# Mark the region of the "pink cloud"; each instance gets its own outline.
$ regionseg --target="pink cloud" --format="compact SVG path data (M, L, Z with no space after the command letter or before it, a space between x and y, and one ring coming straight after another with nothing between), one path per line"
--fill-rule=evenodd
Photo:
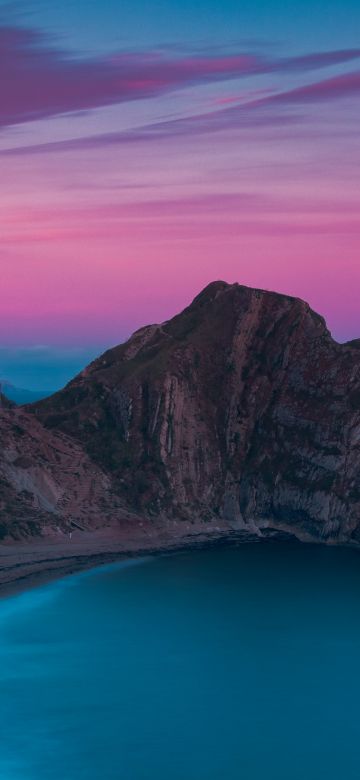
M196 194L175 198L101 205L54 208L18 208L2 213L2 246L39 244L73 242L118 240L120 247L124 241L127 247L134 243L154 243L166 240L181 240L225 239L230 236L239 238L254 235L260 236L331 235L344 234L356 236L360 235L360 226L358 218L358 203L350 199L343 202L316 198L305 200L295 196L287 201L282 197L275 197L262 193L243 193Z
M360 92L360 72L353 72L281 92L274 93L268 96L254 99L254 91L249 101L237 104L237 97L213 99L214 110L195 115L147 124L134 129L105 133L61 141L52 141L0 150L0 156L44 153L99 148L111 145L153 141L157 142L163 139L179 136L192 136L232 129L273 129L279 132L287 126L294 126L306 117L276 110L278 106L284 106L314 104L357 96ZM318 131L312 130L314 138Z
M284 58L279 61L279 65L278 67L284 70L298 70L302 71L307 70L313 70L325 67L329 67L348 62L352 60L357 59L360 55L360 49L349 49L347 50L343 50L309 53L311 54L296 57Z
M63 113L95 108L120 102L156 96L175 89L195 84L206 83L263 73L292 69L305 70L346 62L360 56L360 50L354 50L320 53L281 60L269 60L247 53L235 55L207 56L165 56L155 52L122 53L109 58L94 58L82 59L68 56L62 51L50 47L40 32L23 28L2 26L0 30L0 69L7 77L2 81L0 97L0 125L4 126Z
M261 89L249 91L236 95L232 95L217 97L211 100L210 104L217 106L223 106L240 103L243 101L247 101L258 98L265 95L273 93L275 89L271 89Z
M48 47L40 33L24 29L1 27L0 32L0 68L7 78L1 82L0 125L6 125L67 112L75 111L158 95L168 90L191 84L246 75L258 71L261 66L257 58L249 55L214 57L190 57L169 59L155 53L126 53L107 59L103 58L82 60L68 57L62 52Z
M318 82L312 83L265 98L257 103L262 105L267 104L284 103L288 104L293 103L300 103L315 102L355 96L360 93L360 71L337 76Z

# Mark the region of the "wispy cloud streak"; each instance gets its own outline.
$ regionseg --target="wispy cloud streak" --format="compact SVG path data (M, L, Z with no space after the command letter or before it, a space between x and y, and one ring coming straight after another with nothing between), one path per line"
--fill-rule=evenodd
M280 59L267 59L251 53L211 56L172 56L154 52L125 52L106 58L88 58L70 57L60 50L50 47L45 37L38 31L12 26L1 26L0 31L0 70L6 76L1 79L0 96L0 127L69 112L74 112L128 101L154 97L179 88L277 71L305 71L345 63L360 57L360 49L354 49L315 53L309 55Z

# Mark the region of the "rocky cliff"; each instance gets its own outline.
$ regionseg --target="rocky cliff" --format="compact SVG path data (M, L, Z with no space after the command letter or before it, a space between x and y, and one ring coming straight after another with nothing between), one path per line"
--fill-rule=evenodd
M30 537L67 534L76 529L86 530L96 528L109 518L114 522L120 517L127 517L118 499L112 492L110 479L86 454L79 443L59 432L48 432L35 416L14 406L2 395L0 409L0 434L1 438L0 465L0 539Z
M170 321L140 329L126 343L108 351L72 381L63 391L20 412L6 412L8 426L17 425L16 414L24 415L36 429L39 443L32 455L31 475L40 456L50 475L52 497L59 490L62 497L55 500L55 510L61 518L66 495L73 514L91 525L112 522L112 513L121 524L121 511L146 519L157 528L175 528L180 538L184 527L218 529L219 534L232 530L266 535L271 529L284 530L303 538L339 542L360 540L360 353L357 341L342 346L333 341L324 320L299 299L216 281L200 293L188 308ZM4 474L15 490L23 484L7 466ZM36 497L37 492L26 482L25 489Z

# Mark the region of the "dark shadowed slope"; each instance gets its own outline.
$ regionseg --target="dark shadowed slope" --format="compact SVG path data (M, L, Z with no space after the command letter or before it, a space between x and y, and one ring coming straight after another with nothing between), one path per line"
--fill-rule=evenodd
M45 536L51 535L60 536L76 528L86 530L117 521L119 514L123 518L119 500L112 492L110 480L88 457L79 443L59 432L50 432L32 415L17 407L2 396L0 410L0 433L1 439L0 462L0 539Z

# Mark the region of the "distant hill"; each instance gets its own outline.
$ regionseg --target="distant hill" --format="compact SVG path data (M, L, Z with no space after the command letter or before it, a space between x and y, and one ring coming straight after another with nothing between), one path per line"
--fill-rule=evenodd
M52 391L33 391L17 387L11 384L9 381L0 379L0 390L3 395L10 400L19 405L31 403L38 401L51 395Z

